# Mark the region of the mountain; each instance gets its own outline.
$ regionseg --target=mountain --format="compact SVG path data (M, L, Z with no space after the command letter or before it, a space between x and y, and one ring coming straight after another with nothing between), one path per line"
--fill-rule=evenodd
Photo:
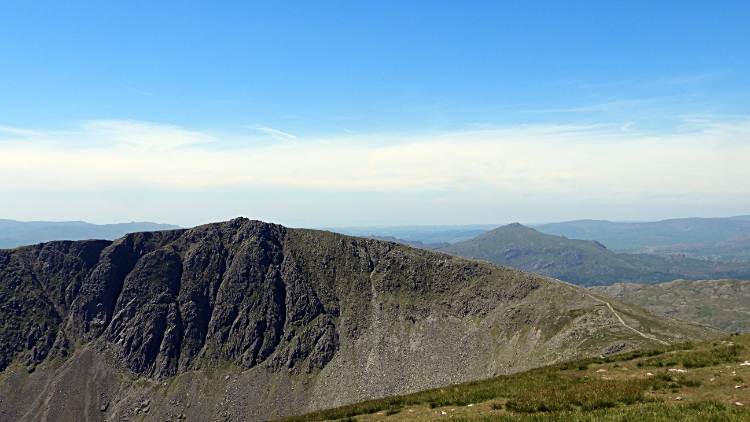
M178 226L146 222L138 222L98 225L80 221L68 222L47 222L43 221L27 222L0 219L0 249L8 249L28 245L56 240L73 240L102 239L113 240L123 236L127 233L136 232L165 230L178 229Z
M693 258L717 261L726 261L739 260L750 261L750 234L741 234L719 242L709 242L689 244L681 244L665 246L658 246L643 248L643 252L651 254L663 255L672 254L681 254Z
M626 283L618 283L611 286L590 287L589 290L646 308L653 311L696 323L716 326L731 332L750 333L750 280L676 280L671 282L650 286Z
M0 420L219 420L256 421L514 372L571 359L715 337L724 332L664 316L551 279L488 263L389 242L351 237L329 232L289 228L241 218L187 229L129 234L115 241L60 241L0 251Z
M405 244L414 247L425 249L434 250L442 248L451 245L447 242L433 243L425 243L421 241L417 240L409 240L401 239L391 236L378 236L373 234L369 236L362 236L367 238L388 241Z
M723 241L740 234L750 234L750 216L740 216L728 218L692 218L672 219L654 222L619 223L600 220L581 220L532 226L542 233L578 239L595 239L604 244L610 249L617 252L643 252L645 248L681 244L687 244Z
M647 284L656 284L681 278L690 279L714 279L725 278L750 279L750 262L727 262L721 263L692 259L682 256L659 256L647 254L616 254L597 241L572 239L561 236L552 236L522 225L514 223L487 232L472 239L439 249L444 252L487 261L558 279L582 286L609 285L620 282Z

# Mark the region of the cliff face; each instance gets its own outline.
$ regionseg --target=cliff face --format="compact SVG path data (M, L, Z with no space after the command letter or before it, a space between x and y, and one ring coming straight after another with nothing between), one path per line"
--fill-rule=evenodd
M569 284L496 265L393 243L310 230L292 229L242 218L185 230L130 234L115 241L55 242L0 252L0 398L0 416L7 420L81 420L119 420L139 413L157 421L184 415L205 420L258 420L516 371L571 358L721 335L719 331L656 315L636 307L590 294Z

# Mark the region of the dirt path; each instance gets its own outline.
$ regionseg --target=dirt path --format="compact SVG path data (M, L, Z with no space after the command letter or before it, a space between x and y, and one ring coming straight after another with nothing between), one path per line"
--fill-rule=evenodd
M663 344L668 345L669 343L649 335L643 333L629 325L625 323L625 322L620 316L614 309L609 302L604 301L597 298L585 292L584 295L598 302L606 304L610 311L615 315L622 325L638 334L644 338L659 342ZM572 286L566 286L572 289L576 289Z

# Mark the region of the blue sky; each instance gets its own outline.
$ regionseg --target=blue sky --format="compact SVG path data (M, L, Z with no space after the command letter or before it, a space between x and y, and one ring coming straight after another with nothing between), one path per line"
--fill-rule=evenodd
M146 220L192 225L241 215L298 226L385 224L452 224L556 221L581 218L652 220L672 217L750 214L750 57L750 2L721 2L393 2L28 2L2 5L0 27L0 217L22 220L83 220L95 222Z

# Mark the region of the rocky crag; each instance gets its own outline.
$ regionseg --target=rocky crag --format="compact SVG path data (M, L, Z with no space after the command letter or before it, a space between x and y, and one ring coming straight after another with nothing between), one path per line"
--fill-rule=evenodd
M563 282L488 263L382 241L351 237L329 232L295 229L240 218L190 229L129 234L115 241L54 242L0 252L0 420L40 421L201 420L256 421L511 372L569 359L720 336L722 331L677 320L589 292Z

